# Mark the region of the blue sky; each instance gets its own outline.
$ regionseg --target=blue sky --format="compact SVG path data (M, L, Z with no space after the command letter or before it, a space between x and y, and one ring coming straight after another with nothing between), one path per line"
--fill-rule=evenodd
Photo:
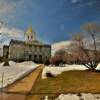
M85 23L91 22L95 22L100 23L100 0L0 0L0 19L9 26L11 27L15 27L21 30L26 31L30 24L31 25L32 25L35 32L36 32L38 39L39 39L48 43L53 43L59 41L69 40L73 35L75 32L79 32L80 30L80 26L84 24Z

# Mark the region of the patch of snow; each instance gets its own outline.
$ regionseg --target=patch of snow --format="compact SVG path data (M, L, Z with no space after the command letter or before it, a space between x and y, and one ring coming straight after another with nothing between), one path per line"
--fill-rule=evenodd
M58 66L60 67L55 66L57 67L53 66L55 67L47 66L45 66L42 73L42 79L45 79L46 78L46 74L47 72L51 72L52 74L56 76L60 74L65 71L78 70L86 70L87 68L83 65L67 65L67 63L65 67ZM100 69L100 63L97 68L98 69Z
M0 62L0 66L3 66L4 64L4 62L2 62L1 64Z
M76 94L60 94L59 97L58 97L54 100L100 100L100 94L96 94L86 93L88 94L84 93L80 93L82 94L79 96Z
M99 70L100 70L100 63L99 63L96 69Z
M82 99L85 100L96 100L94 96L95 95L93 95L90 93L86 94L82 94Z
M0 88L2 88L2 81L1 83L2 79L2 74L4 73L3 87L7 86L7 85L11 84L16 81L25 76L36 68L37 68L38 65L32 62L28 62L16 63L12 61L8 62L10 63L10 66L5 66L7 67L2 66L2 64L0 64Z
M13 61L9 61L9 65L13 65L17 63Z
M43 70L42 75L42 79L45 79L46 78L46 74L47 72L51 72L52 74L56 76L60 74L65 71L76 70L83 70L88 69L82 65L67 65L67 63L65 67L54 67L56 66L53 67L49 66L45 66L45 68Z
M54 100L80 100L80 98L75 94L68 94L66 95L62 94L56 99Z
M47 95L46 97L45 95L45 99L43 100L49 100Z

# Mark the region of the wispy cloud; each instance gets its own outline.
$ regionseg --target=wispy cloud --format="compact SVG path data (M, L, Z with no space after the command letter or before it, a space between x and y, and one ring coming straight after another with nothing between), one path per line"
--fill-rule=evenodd
M16 15L19 16L17 15L21 13L19 12L24 13L25 13L23 9L26 9L23 7L27 7L24 5L26 0L0 0L0 33L2 33L2 37L0 37L0 42L3 37L7 37L9 38L3 41L8 41L10 39L22 39L24 34L24 31L21 30L17 28L11 27L13 28L10 28L11 26L12 21L13 23L17 21L16 16ZM2 28L1 25L1 21L4 21L4 24L8 23L6 24L8 25L4 25Z
M24 7L23 5L25 0L0 0L0 25L2 20L4 21L4 25L5 24L8 22L10 22L8 24L7 27L1 27L0 29L0 33L6 33L6 35L10 36L12 38L16 38L21 36L23 34L21 33L25 33L24 32L16 28L9 28L11 21L16 21L15 16L16 18L16 13L18 13L18 11Z
M71 2L70 3L74 5L81 6L90 5L91 2L90 1L82 0L70 0Z
M24 4L24 0L0 0L0 19L2 20L3 18L3 20L10 17L12 18L16 16L16 12L19 12L17 11L18 9L24 7L22 5Z
M0 45L3 44L9 44L10 40L13 39L22 40L24 36L24 31L21 30L16 28L2 27L0 27L0 35L1 33L0 38Z
M71 0L71 3L76 3L80 0Z
M16 28L11 28L3 26L1 27L0 28L0 33L4 35L6 35L12 38L17 38L22 36L23 34L24 36L24 31L21 30Z
M9 3L5 0L4 2L4 0L0 0L0 16L2 16L6 14L10 13L14 10L15 4Z
M89 7L94 7L92 6L97 7L99 7L100 5L100 0L70 0L72 5L73 4L74 4L80 7L88 6Z

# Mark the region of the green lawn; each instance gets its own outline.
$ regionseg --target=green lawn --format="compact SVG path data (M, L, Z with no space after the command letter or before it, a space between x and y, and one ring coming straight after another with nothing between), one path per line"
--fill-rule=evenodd
M65 72L61 73L63 74L56 76L58 77L53 78L41 79L41 77L38 79L36 83L34 88L33 88L31 93L82 93L80 92L84 93L82 92L88 93L86 92L95 93L100 93L100 72L96 72L84 71L69 71ZM31 97L34 95L30 96Z

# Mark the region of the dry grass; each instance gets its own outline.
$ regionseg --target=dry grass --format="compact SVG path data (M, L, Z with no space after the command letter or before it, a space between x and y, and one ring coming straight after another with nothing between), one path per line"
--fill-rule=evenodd
M56 76L58 77L52 78L48 78L43 80L40 78L39 78L34 87L32 91L32 93L56 93L60 94L58 93L84 93L82 92L89 93L87 92L92 93L100 93L100 72L96 72L82 71L68 71L66 72L61 73L63 74ZM39 99L40 95L31 95L29 100L34 100L32 99L31 99L32 97L36 98L35 100L41 100ZM40 96L42 97L45 95Z

